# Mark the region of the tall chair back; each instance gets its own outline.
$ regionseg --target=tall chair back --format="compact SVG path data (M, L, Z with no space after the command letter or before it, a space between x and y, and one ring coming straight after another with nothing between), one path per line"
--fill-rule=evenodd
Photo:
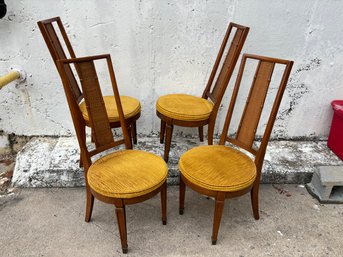
M50 19L39 21L37 23L45 41L58 72L60 72L57 64L57 60L71 58L75 58L75 54L69 39L62 23L60 17L55 17ZM72 93L75 97L79 103L83 98L82 93L77 83L70 67L66 67L66 74L69 81L69 85L72 90ZM58 28L63 41L68 50L69 58L65 52L55 27ZM78 67L76 67L77 73L78 71Z
M89 57L68 59L66 60L58 60L58 65L63 83L68 103L75 128L81 151L82 159L85 166L85 171L91 164L90 157L101 152L124 143L127 150L131 148L131 141L126 126L123 112L112 63L110 55L101 55ZM107 60L108 69L114 94L114 100L116 103L118 110L123 137L123 139L115 141L112 132L106 110L94 62L103 59ZM73 94L68 76L68 71L71 70L70 64L78 66L81 85L93 133L93 139L96 146L96 149L90 151L87 147L84 135L84 121L81 113L78 107L77 100Z
M255 162L258 172L258 182L266 149L276 117L287 82L293 65L293 61L272 58L249 54L244 54L242 60L233 92L220 141L222 145L227 141L236 145L248 151L256 156ZM242 79L243 73L247 60L257 60L258 62L254 77L239 124L238 129L234 136L229 136L228 133L237 97ZM276 96L270 112L269 118L262 137L261 143L258 148L254 147L254 143L257 130L265 102L274 69L276 65L284 65L284 70Z
M208 99L209 97L215 105L214 110L217 104L219 108L219 105L221 101L233 72L246 39L249 32L249 27L248 27L233 23L229 23L228 27L221 46L213 68L206 87L203 93L202 98ZM226 55L224 55L225 50L230 38L231 33L234 33L232 40L228 49ZM234 28L236 31L232 32ZM217 68L221 65L220 69Z

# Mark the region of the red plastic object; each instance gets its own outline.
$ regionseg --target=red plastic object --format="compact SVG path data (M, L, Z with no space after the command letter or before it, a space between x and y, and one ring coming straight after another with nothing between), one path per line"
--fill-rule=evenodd
M332 107L334 111L330 132L328 140L328 146L339 158L343 160L343 100L335 100L331 102Z

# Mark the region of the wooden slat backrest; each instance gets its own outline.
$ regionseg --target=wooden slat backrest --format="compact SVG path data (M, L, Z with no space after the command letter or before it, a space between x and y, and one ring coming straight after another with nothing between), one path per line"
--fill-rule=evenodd
M203 98L210 98L214 104L219 106L233 72L241 51L242 49L249 31L249 28L247 27L232 23L230 23L218 54L215 64L213 68L208 82L203 94ZM219 65L220 65L227 45L229 41L230 35L232 31L234 27L236 30L226 55L223 60L219 73L215 82L214 81L218 71Z
M90 164L90 157L105 150L106 150L124 143L127 150L131 148L131 141L128 133L122 108L119 93L116 82L110 55L100 55L97 56L59 60L57 62L60 70L62 79L73 120L76 132L81 150L81 154L84 153L87 155L81 157L86 162L85 171ZM94 61L103 59L106 59L113 89L115 102L118 110L119 117L124 139L115 141L113 135L110 125L103 98L95 66ZM74 109L77 104L74 98L69 96L72 94L66 72L70 64L76 64L79 68L79 75L87 110L93 133L96 149L92 151L87 150L84 133L84 127L79 125L79 118L84 122L83 118L80 118L77 113L81 113L78 107L76 112Z
M79 66L80 78L82 87L87 109L88 115L90 119L94 140L97 148L114 142L113 136L105 106L100 87L93 60L81 62L80 61Z
M55 17L47 20L39 21L38 25L48 48L56 67L59 73L59 67L58 69L57 61L61 59L66 59L68 58L64 50L60 40L52 23L57 23L59 29L65 44L67 47L69 54L71 58L75 58L75 54L62 23L59 17ZM82 93L78 85L74 75L71 68L67 66L66 70L66 74L69 81L69 84L72 90L72 92L75 98L79 103L82 99ZM78 71L78 67L77 68Z
M272 62L260 61L258 65L246 104L243 113L237 132L236 139L241 142L250 147L251 147L254 141L255 136L257 128L264 105L265 100L273 72L275 64Z
M248 54L244 54L242 60L228 110L228 111L220 141L220 144L224 144L227 141L236 145L250 152L256 156L255 162L263 159L267 144L271 133L282 98L293 64L293 62L285 60L260 56ZM239 89L242 79L245 66L248 59L257 60L258 63L255 74L243 112L237 131L233 137L228 136L229 129ZM280 84L272 106L266 127L262 137L261 144L257 150L253 146L257 129L263 109L269 86L273 73L275 65L283 65L285 66Z

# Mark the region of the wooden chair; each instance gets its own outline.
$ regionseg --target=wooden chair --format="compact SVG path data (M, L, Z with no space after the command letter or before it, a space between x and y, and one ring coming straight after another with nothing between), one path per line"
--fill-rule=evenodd
M230 23L220 49L206 87L201 98L195 96L183 94L170 94L159 97L156 104L156 110L157 116L161 119L160 138L160 142L163 143L165 138L164 160L168 162L170 148L173 129L174 125L186 127L198 127L200 140L203 141L203 126L208 124L208 144L212 145L215 122L218 110L223 96L233 72L243 46L249 31L249 28L234 23ZM225 58L223 55L234 27L236 30ZM218 68L221 63L221 69L217 75Z
M115 207L123 254L128 251L125 209L126 205L144 201L161 192L162 217L163 224L166 224L167 219L166 212L166 192L167 188L166 181L168 170L167 166L162 158L151 153L138 150L119 150L111 153L106 153L94 162L90 158L114 147L124 144L127 149L131 149L131 141L126 127L126 123L116 82L110 55L100 55L91 57L77 58L66 60L58 60L58 64L65 91L81 152L85 175L87 198L85 221L90 222L93 207L94 197L103 202L115 205ZM104 101L99 84L95 67L94 61L105 59L107 63L114 94L113 100L118 108L119 121L122 129L123 139L114 141L112 132ZM78 108L78 100L72 90L73 85L70 81L68 73L71 69L70 64L77 65L84 97L96 147L94 150L88 150L84 136L85 130L85 120L83 117L81 109Z
M57 60L62 59L66 59L67 57L58 35L55 29L54 24L56 23L64 43L67 48L71 58L75 58L75 54L60 18L60 16L46 20L38 21L38 25L58 71ZM141 111L141 106L138 100L129 96L121 96L121 100L126 123L133 139L133 143L137 144L136 120L140 117ZM86 126L91 127L90 120L85 103L83 100L82 90L78 87L71 69L67 68L67 75L72 86L72 92L77 100L85 121ZM121 126L120 124L118 112L113 96L104 96L105 105L109 118L110 124L112 128L117 128ZM77 73L78 71L78 67L76 67Z
M271 58L248 54L244 54L242 60L231 100L222 134L220 140L220 145L215 145L201 146L191 149L181 156L179 163L180 175L180 192L179 213L183 214L184 209L185 189L185 185L202 194L215 198L215 206L212 236L212 244L216 244L218 232L222 215L225 199L240 196L250 191L253 210L254 218L259 220L258 194L262 167L267 145L286 85L290 74L293 63L292 61ZM245 65L247 60L257 60L258 62L255 74L240 122L236 133L232 136L228 135L229 128ZM271 109L266 127L263 134L259 147L254 147L254 143L256 132L258 126L275 65L283 65L284 69L280 84ZM254 161L241 151L225 145L226 141L237 147L245 150L249 152L254 156Z

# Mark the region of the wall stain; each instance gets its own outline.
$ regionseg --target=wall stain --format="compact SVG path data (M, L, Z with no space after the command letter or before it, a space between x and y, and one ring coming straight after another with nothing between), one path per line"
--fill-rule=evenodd
M309 87L304 82L300 82L300 77L306 72L317 69L322 64L322 60L316 57L306 62L308 63L300 64L294 73L289 79L286 89L286 93L289 99L288 106L280 112L276 120L279 121L284 121L281 123L279 123L277 127L275 127L273 134L279 139L285 139L287 131L287 121L297 107L301 100L300 99L307 95L310 91Z

